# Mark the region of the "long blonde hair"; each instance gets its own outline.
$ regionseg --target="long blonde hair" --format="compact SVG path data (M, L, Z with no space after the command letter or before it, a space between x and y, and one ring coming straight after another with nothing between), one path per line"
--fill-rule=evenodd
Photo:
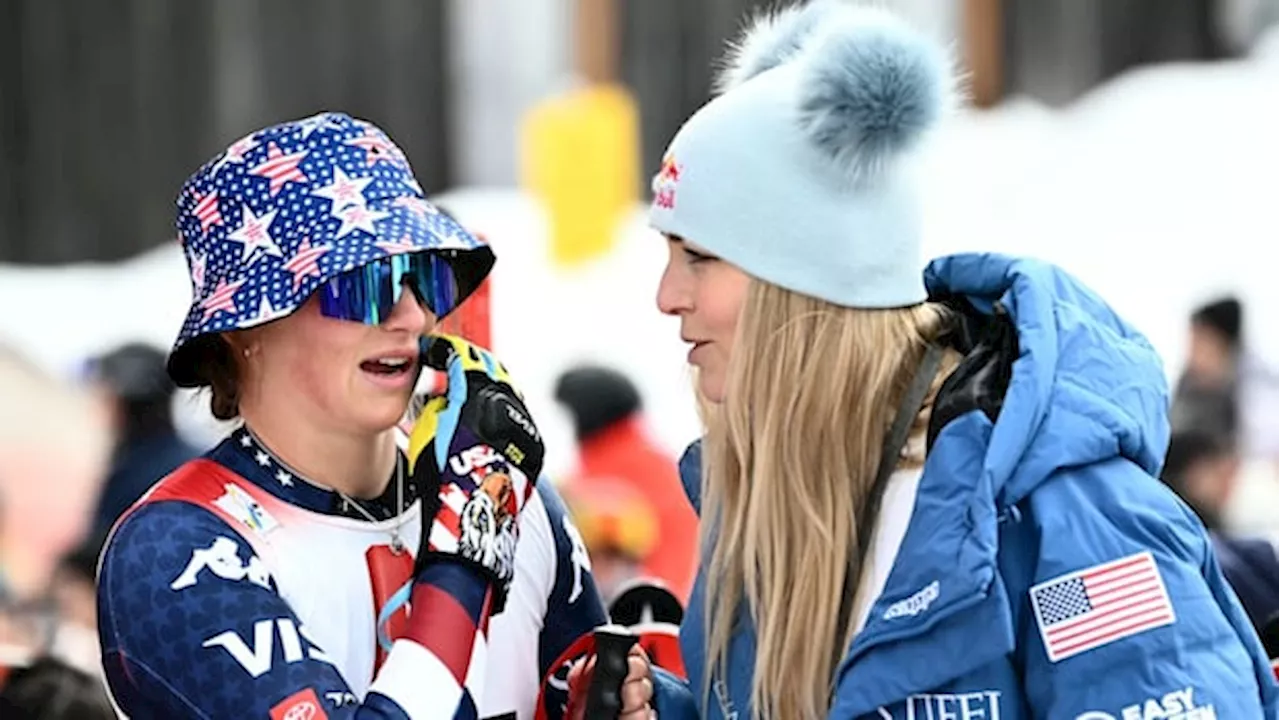
M757 630L757 644L751 694L755 717L804 720L826 716L836 659L852 639L852 621L838 628L848 569L859 575L866 548L859 547L857 522L875 478L886 433L925 350L949 325L949 313L941 306L929 303L902 309L872 310L844 308L752 279L739 323L722 406L703 409L707 430L703 460L703 547L710 549L707 577L707 669L702 697L708 700L713 675L725 673L729 638L738 612L749 612ZM937 388L958 363L958 354L949 350L915 421L906 465L923 463L923 437Z

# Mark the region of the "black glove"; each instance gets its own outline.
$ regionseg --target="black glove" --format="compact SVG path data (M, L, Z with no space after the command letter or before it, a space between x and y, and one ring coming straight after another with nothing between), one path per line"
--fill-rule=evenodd
M447 395L428 400L410 435L409 456L411 474L423 490L423 530L416 562L418 570L428 563L444 560L469 564L488 578L494 587L494 613L501 610L513 575L519 515L534 490L544 459L543 441L505 367L488 352L454 336L426 336L421 342L421 363L446 373L448 381Z

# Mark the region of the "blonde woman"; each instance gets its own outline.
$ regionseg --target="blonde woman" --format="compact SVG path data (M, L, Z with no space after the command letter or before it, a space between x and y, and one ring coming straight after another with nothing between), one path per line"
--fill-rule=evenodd
M1278 695L1262 652L1193 515L1155 479L1167 446L1167 389L1158 357L1147 341L1076 280L1048 264L993 255L960 255L922 263L918 167L927 138L945 112L951 88L943 52L882 13L827 3L784 10L751 26L723 74L720 94L687 122L672 141L655 182L651 223L666 236L670 258L657 293L661 311L678 317L709 413L707 435L682 461L687 492L700 508L705 550L682 632L684 659L703 718L835 718L934 719L1276 717Z

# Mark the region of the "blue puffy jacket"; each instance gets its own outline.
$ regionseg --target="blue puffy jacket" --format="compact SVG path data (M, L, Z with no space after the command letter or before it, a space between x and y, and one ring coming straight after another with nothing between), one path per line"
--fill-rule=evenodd
M931 297L961 307L974 334L962 364L940 393L930 431L930 448L908 529L883 592L837 670L835 698L829 717L911 720L1057 718L1083 720L1127 720L1277 717L1277 689L1261 645L1214 559L1213 549L1198 519L1156 479L1168 442L1166 382L1157 355L1145 339L1070 275L1048 264L993 255L961 255L935 260L925 272ZM727 677L715 679L705 703L701 693L706 668L704 578L700 572L680 635L684 658L703 718L748 718L756 638L749 619L731 639ZM700 485L697 444L682 459L682 477L696 507Z

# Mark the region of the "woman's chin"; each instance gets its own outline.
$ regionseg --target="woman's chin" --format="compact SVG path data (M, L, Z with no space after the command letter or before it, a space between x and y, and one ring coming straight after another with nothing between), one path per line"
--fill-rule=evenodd
M372 433L380 433L398 426L404 418L408 403L407 397L402 401L397 402L390 398L378 398L367 403L355 419L359 425Z
M723 379L714 373L709 373L704 370L699 373L698 382L699 390L703 400L712 404L718 405L722 403L724 398L724 384Z

